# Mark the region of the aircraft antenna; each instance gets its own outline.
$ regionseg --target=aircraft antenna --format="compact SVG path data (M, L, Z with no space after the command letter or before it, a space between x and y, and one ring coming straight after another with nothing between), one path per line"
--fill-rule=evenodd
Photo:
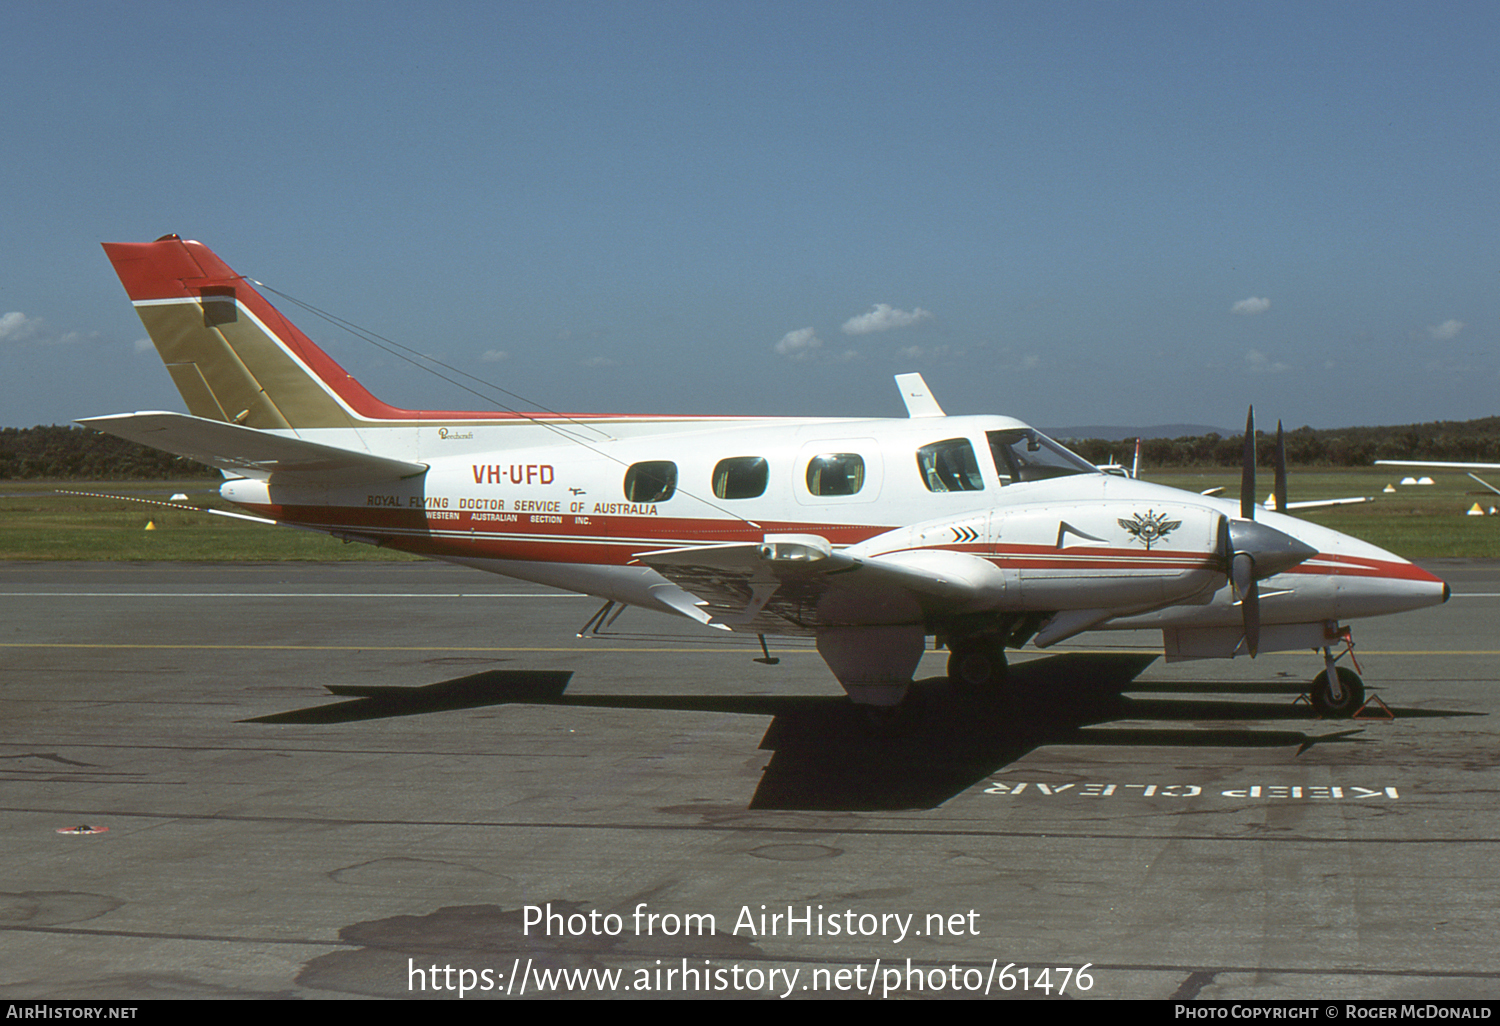
M462 370L303 301L252 278L247 278L252 284L269 292L350 333L387 353L424 370L475 396L504 410L570 437L569 433L549 422L501 402L465 384L435 370L426 364L432 364L494 390L576 426L590 430L606 440L614 440L612 436L597 426L573 418L528 399L485 379Z
M605 441L615 441L613 437L599 427L547 408L490 382L318 308L255 279L244 276L246 281L273 294L350 333L385 352L432 374L481 399L515 415L554 432L594 453L623 467L630 466L627 462L592 445L589 441L575 433L562 428L552 421L502 403L465 384L435 370L420 361L433 364L525 403L574 425L594 431ZM677 488L676 493L704 504L757 530L763 530L762 526L746 517L685 489Z

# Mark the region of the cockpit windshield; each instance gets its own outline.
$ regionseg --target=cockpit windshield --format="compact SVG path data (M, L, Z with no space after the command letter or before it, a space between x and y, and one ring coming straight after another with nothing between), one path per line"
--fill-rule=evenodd
M998 476L1004 485L1041 480L1062 476L1099 472L1096 467L1034 429L1027 428L986 432Z

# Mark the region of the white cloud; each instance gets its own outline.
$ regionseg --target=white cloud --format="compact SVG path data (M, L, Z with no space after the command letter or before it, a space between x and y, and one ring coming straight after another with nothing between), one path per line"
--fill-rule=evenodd
M1021 366L1023 370L1033 370L1038 368L1041 364L1041 359L1039 355L1035 354L1029 354L1022 359Z
M937 361L945 359L954 354L951 346L944 344L940 345L924 347L915 345L903 347L897 350L897 355L902 359L914 361Z
M0 315L0 341L6 342L23 343L33 346L64 346L95 341L99 337L97 332L87 332L71 331L59 333L47 327L42 318L30 317L18 311L12 311Z
M807 359L823 345L812 326L788 332L773 348L777 354L796 360Z
M1257 374L1278 374L1291 370L1290 365L1279 361L1273 361L1262 352L1252 349L1245 354L1245 361L1249 372Z
M0 340L18 340L35 332L42 323L39 318L29 318L17 310L0 315Z
M508 359L510 354L506 351L496 349L492 349L484 352L479 358L480 362L492 363L501 362Z
M1466 327L1465 323L1454 319L1450 319L1439 325L1428 327L1427 332L1434 341L1448 341L1457 336Z
M930 312L918 307L908 312L893 308L887 304L878 303L868 312L849 319L842 326L841 330L847 334L864 334L901 328L932 317Z
M1271 307L1271 300L1255 296L1235 302L1231 308L1231 313L1241 315L1249 316L1263 313Z
M149 338L143 337L134 341L133 346L134 351L138 354L144 354L154 351L154 346Z

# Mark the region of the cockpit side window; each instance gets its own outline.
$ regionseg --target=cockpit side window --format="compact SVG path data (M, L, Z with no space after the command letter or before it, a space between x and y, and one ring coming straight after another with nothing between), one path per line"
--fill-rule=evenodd
M954 438L933 443L919 449L916 454L919 472L927 489L932 492L979 491L985 486L971 443L965 438Z
M648 461L634 464L629 467L624 479L624 493L628 501L638 503L655 503L664 502L673 496L677 482L677 465L670 461Z
M1034 429L1028 428L986 432L991 452L1002 485L1040 480L1076 474L1099 473L1098 468Z

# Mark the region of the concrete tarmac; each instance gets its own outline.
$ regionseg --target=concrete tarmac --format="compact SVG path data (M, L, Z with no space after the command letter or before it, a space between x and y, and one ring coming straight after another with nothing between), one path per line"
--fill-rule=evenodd
M1323 721L1296 698L1322 661L1310 652L1166 665L1155 634L1088 634L1062 651L1018 653L1004 693L956 693L943 678L943 652L923 660L917 719L901 737L872 736L809 645L773 644L774 667L755 663L756 643L632 609L600 637L574 637L599 603L440 564L0 564L0 995L6 998L419 997L459 1000L580 993L637 996L962 996L1106 998L1493 998L1500 994L1500 843L1494 786L1500 563L1434 561L1456 594L1445 607L1353 624L1366 685L1396 718Z

